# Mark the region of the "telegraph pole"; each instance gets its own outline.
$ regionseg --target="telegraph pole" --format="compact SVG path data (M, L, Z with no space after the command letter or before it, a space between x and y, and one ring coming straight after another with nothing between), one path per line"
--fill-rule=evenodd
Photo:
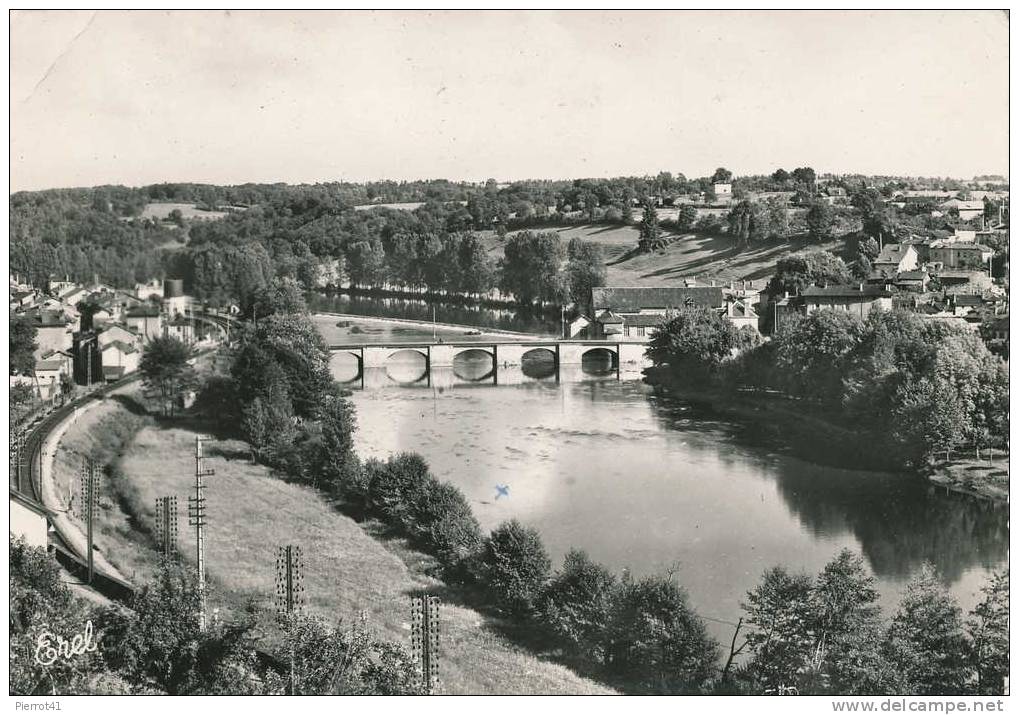
M156 499L156 515L157 535L160 551L165 564L178 554L178 512L176 496L163 496Z
M411 624L412 656L420 665L422 677L422 686L428 694L433 694L438 682L439 658L439 626L440 604L438 597L424 595L411 598Z
M197 585L199 596L199 629L204 632L207 627L205 575L204 540L204 530L206 516L203 477L214 475L214 470L205 468L202 450L202 443L210 438L195 437L195 495L189 498L189 525L194 526L196 530L197 568Z
M303 567L302 551L300 546L287 545L279 547L276 568L276 579L277 595L276 599L277 613L280 622L292 636L295 614L301 610L304 604ZM290 652L290 694L294 696L296 689L295 654L293 641L291 637Z
M91 457L83 457L81 471L81 501L82 515L86 523L86 540L87 584L91 585L94 579L94 519L98 504L98 496L101 473L101 469Z
M19 428L15 430L11 436L10 457L10 474L15 477L15 484L19 492L24 492L23 477L25 462L25 457L24 452L26 439L24 430Z

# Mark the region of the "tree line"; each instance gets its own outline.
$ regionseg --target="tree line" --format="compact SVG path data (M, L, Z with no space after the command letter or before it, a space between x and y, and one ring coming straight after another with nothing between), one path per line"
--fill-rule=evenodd
M886 468L922 468L937 456L964 446L1004 447L1008 434L1008 370L1003 360L991 353L978 335L964 327L900 310L872 310L865 320L841 310L823 309L784 318L776 335L766 343L746 332L737 331L725 317L708 310L682 309L651 337L648 354L662 376L680 389L714 390L721 394L746 395L748 390L792 397L803 420L818 419L847 428L842 451L869 455ZM796 282L800 275L787 271L772 281Z

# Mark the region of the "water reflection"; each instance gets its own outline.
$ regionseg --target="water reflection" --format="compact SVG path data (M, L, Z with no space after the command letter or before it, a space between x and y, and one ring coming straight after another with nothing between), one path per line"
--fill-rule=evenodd
M510 308L490 308L474 305L462 305L417 299L389 298L375 298L366 296L330 295L312 293L308 295L308 307L314 312L328 312L375 317L401 318L428 322L434 319L439 322L532 333L556 335L560 333L560 313L557 308L549 315Z
M903 581L924 562L932 562L949 582L954 582L975 565L991 570L1007 558L1009 522L1007 506L968 496L950 493L912 475L860 471L824 466L777 454L785 445L772 442L770 452L722 450L719 455L721 463L732 469L734 453L752 461L755 468L774 479L786 507L811 534L831 536L852 534L876 575ZM758 434L716 419L710 410L703 410L663 394L648 396L657 421L668 431L711 433L716 440L746 447L762 447Z
M551 350L543 349L536 349L528 352L523 355L522 360L521 370L524 376L537 381L546 380L554 381L556 377L556 356Z
M414 384L427 381L429 373L427 359L423 353L413 350L401 350L396 352L388 359L384 370L393 381L400 384Z
M457 378L470 382L478 382L492 379L494 374L494 364L492 355L487 351L479 349L470 349L455 355L453 362L453 372Z

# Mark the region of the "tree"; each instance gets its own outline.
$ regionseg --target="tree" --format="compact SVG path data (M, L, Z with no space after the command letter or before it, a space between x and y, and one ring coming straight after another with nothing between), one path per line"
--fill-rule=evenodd
M195 580L182 567L166 566L159 574L155 582L147 584L135 595L130 610L110 607L99 613L97 625L103 634L102 655L109 667L138 687L152 684L170 695L201 694L257 694L259 690L250 621L227 625L214 618L205 632L200 629L198 618L200 598Z
M731 182L733 173L724 167L718 167L715 171L711 178L711 183L727 183Z
M516 519L503 523L493 531L485 542L481 557L481 567L484 584L492 599L500 608L513 615L528 616L532 613L549 578L551 564L539 534L535 529L523 526Z
M784 293L797 294L808 286L828 284L835 285L851 283L851 273L842 259L827 251L815 251L804 255L795 255L780 259L776 264L775 273L768 285L767 290L772 295L780 295Z
M456 486L432 478L419 496L413 508L415 534L438 559L443 564L445 577L458 581L468 581L475 577L470 567L481 548L484 540L480 527L465 496Z
M689 230L693 227L697 217L697 209L689 204L684 204L680 209L678 216L678 224L681 230Z
M966 626L970 641L971 662L977 678L976 693L983 695L1004 694L1004 681L1009 672L1009 571L1005 570L992 575L989 583L982 588L984 598L972 612Z
M543 596L541 608L542 619L571 654L598 662L604 662L605 655L607 625L612 612L617 585L615 577L603 566L592 561L583 550L571 550L566 554L562 569L554 575Z
M790 174L785 169L779 168L771 176L772 180L777 184L784 186L790 179Z
M418 453L401 453L392 457L380 468L373 471L372 478L368 486L368 497L371 510L392 525L413 536L418 534L415 510L434 480L425 461Z
M285 380L288 394L293 403L293 413L299 417L309 417L314 415L322 395L332 394L333 379L329 366L330 352L315 324L307 314L289 314L277 313L259 321L256 329L242 335L241 355L252 343L256 357L254 362L249 359L235 365L233 372L235 380L243 387L249 371L259 372L271 363L278 365ZM265 362L260 364L257 357L259 353Z
M312 472L312 484L327 489L335 494L342 494L344 485L354 479L361 468L353 444L353 436L357 428L354 408L349 400L338 394L324 395L316 413L320 434L318 449L310 450L313 456L309 457L309 467Z
M689 605L686 592L676 584L671 576L650 576L635 582L623 581L609 621L607 660L610 671L626 678L646 692L662 694L692 693L700 690L716 673L719 653L717 644L708 634L704 624Z
M833 238L836 220L834 210L826 201L814 201L810 206L806 215L806 223L809 235L812 240L818 242L826 241Z
M529 304L535 301L561 303L569 293L565 275L560 268L566 256L566 251L558 234L554 232L533 233L525 231L512 236L507 240L504 251L501 286L504 291L513 294L521 304Z
M673 375L693 384L701 384L715 373L723 361L731 357L734 351L740 349L744 343L744 337L729 320L715 311L704 307L691 306L682 308L654 332L650 340L647 355L656 366L668 366Z
M816 174L813 168L807 167L801 167L793 170L791 175L793 180L798 184L802 185L806 190L812 193L814 191L816 180Z
M731 209L727 218L730 233L738 243L758 242L766 240L772 236L775 229L772 225L772 216L773 206L742 200ZM783 217L785 212L783 207L778 208Z
M810 600L813 584L807 575L791 575L783 567L775 567L765 572L759 585L749 592L743 608L747 613L747 621L752 629L746 638L753 656L750 666L759 693L766 689L777 690L782 687L800 686L812 664L815 648L811 627L813 619Z
M9 330L10 352L10 375L33 375L35 363L34 353L37 348L37 329L30 316L25 315L17 316L11 315Z
M570 296L574 303L580 306L587 306L590 301L592 288L605 285L606 271L604 257L600 247L596 244L577 238L573 238L568 245L567 253L569 258L566 269L570 290Z
M853 314L837 309L815 310L800 319L787 321L776 337L775 363L783 375L787 390L792 394L824 402L840 403L842 397L845 366L851 353L861 342L864 330L863 322Z
M255 291L242 307L242 312L245 319L257 321L275 314L306 314L308 311L302 287L294 278L286 277L282 278L278 277L272 279L269 285Z
M886 647L890 659L901 672L909 692L921 695L946 695L963 693L969 676L965 641L963 633L960 609L944 587L932 565L926 563L909 583L888 631Z
M645 205L639 229L638 249L642 252L647 253L664 247L665 243L663 239L659 223L656 209L650 204Z
M173 415L176 405L185 392L196 386L198 382L195 372L189 361L191 357L190 348L174 336L160 336L150 340L145 346L139 367L146 390L157 395L164 415Z
M879 595L875 587L875 579L866 570L861 556L844 548L816 577L810 599L817 664L829 679L828 688L831 692L861 694L871 691L886 692L891 666L884 659L880 649ZM860 634L867 634L867 638L861 641Z
M744 200L738 202L729 212L727 218L729 228L729 232L736 242L745 246L749 242L753 226L753 211L751 202Z
M871 261L875 260L878 256L880 252L880 248L878 242L873 238L869 237L859 241L857 245L857 251L859 255L865 257Z

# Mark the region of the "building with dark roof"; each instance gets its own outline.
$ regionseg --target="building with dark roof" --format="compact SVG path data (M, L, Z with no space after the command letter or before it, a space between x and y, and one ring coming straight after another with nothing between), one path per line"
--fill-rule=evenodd
M592 337L600 339L646 341L657 326L665 322L669 313L687 307L700 307L721 311L726 307L722 288L713 286L695 286L631 287L607 286L592 288Z
M862 318L866 318L870 311L876 308L883 310L891 310L893 293L881 285L865 284L856 285L812 286L806 288L800 293L807 314L820 309L832 309L843 310Z
M889 243L884 245L879 254L874 260L873 265L875 272L881 273L893 279L898 272L917 270L919 266L919 256L915 248L910 244Z

